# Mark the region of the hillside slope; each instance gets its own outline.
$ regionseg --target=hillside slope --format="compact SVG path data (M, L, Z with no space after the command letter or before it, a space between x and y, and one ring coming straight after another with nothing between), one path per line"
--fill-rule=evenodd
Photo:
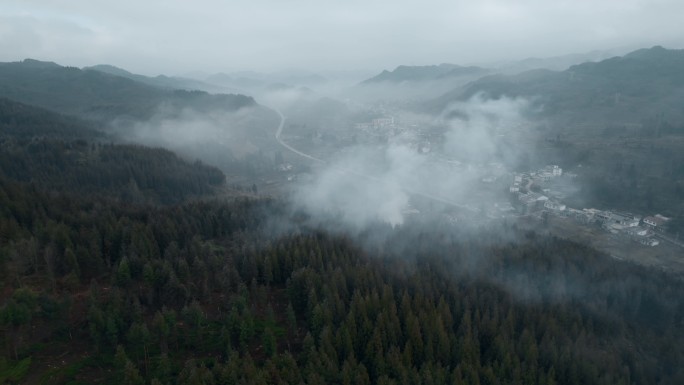
M360 83L363 84L369 84L386 82L390 83L413 82L417 82L435 80L444 80L452 77L471 76L483 76L491 71L484 68L472 66L465 67L453 64L444 63L439 65L423 66L399 66L392 71L385 70L379 74Z
M543 116L564 120L599 123L613 121L634 123L646 117L658 115L674 122L684 122L684 112L681 108L681 101L684 96L684 50L670 50L657 46L652 48L635 51L622 57L616 57L598 62L589 62L573 66L564 71L534 70L511 76L501 75L487 76L452 91L426 104L431 111L441 111L453 101L466 100L477 94L482 94L495 98L503 96L528 98L541 108Z
M170 109L192 108L201 111L212 109L223 109L229 111L234 111L244 107L253 107L258 105L251 97L231 94L213 95L199 91L170 90L149 85L124 77L91 70L83 70L71 67L63 67L51 62L42 62L29 59L20 62L0 63L0 96L59 112L96 120L128 119L143 120L148 119L158 112L159 106L166 106Z

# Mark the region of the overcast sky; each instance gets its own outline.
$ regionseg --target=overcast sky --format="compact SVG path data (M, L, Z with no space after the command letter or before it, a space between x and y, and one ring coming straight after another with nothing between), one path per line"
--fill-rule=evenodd
M659 44L669 48L681 48L684 37L684 0L491 0L424 0L420 1L384 0L126 0L107 1L86 0L0 0L0 61L16 61L27 57L55 61L62 65L82 66L107 63L145 74L176 74L192 71L212 72L242 70L271 71L296 68L316 70L391 69L401 64L419 65L445 63L469 64L532 57L543 57L628 46L650 46Z

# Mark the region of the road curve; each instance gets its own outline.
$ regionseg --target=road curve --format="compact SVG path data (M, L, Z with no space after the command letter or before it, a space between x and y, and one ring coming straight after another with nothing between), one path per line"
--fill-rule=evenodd
M273 109L278 113L280 117L280 121L279 125L275 134L275 138L278 142L280 144L284 147L302 157L318 162L327 163L323 160L304 153L294 148L283 141L280 137L282 133L284 126L286 118L279 109Z

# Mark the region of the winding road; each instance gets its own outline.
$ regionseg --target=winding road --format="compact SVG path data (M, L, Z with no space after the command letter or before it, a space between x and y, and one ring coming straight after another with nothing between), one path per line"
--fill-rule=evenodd
M304 153L294 148L288 144L283 141L280 137L282 133L284 126L286 118L279 109L274 109L279 115L281 119L279 125L275 134L275 138L279 144L298 155L316 162L327 163L323 160Z

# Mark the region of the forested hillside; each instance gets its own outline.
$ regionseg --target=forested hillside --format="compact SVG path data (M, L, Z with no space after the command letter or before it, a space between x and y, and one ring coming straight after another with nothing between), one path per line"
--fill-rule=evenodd
M104 138L103 134L94 129L91 125L75 118L50 112L43 109L21 103L8 99L0 97L0 135L3 137L12 137L29 139L34 137L49 138L72 139L78 138L83 139Z
M514 75L497 74L481 78L424 104L425 108L433 112L444 112L452 103L481 98L519 98L528 102L530 107L523 112L529 118L530 140L521 147L530 152L540 165L557 163L566 170L578 174L577 185L582 189L568 204L578 207L600 207L649 215L659 212L669 217L684 219L684 151L684 114L681 105L684 95L684 50L655 46L597 62L588 62L572 66L565 71L533 70Z
M0 191L3 289L2 332L7 360L3 365L3 380L42 383L220 384L227 383L470 384L474 383L577 384L677 384L682 382L684 286L676 277L615 261L573 242L527 235L514 242L502 239L499 232L484 231L476 241L471 234L427 232L408 226L392 234L381 251L359 249L353 240L316 231L292 232L276 239L260 229L267 225L265 213L278 213L278 202L198 203L164 209L124 206L102 199L71 199L68 195L52 196L4 179ZM413 248L393 250L392 246L409 240Z
M539 107L541 115L563 125L587 125L591 127L612 124L639 123L644 119L659 117L677 126L684 124L684 118L679 103L684 92L684 79L681 69L684 62L684 50L672 50L658 46L641 50L595 63L591 62L575 65L564 71L532 70L516 75L494 75L481 78L463 87L452 91L428 103L428 107L439 113L453 101L466 100L477 94L482 93L490 97L498 98L502 96L527 98Z
M168 150L147 148L142 146L89 143L85 141L35 140L25 142L6 140L0 144L0 170L7 177L18 181L31 182L51 191L69 192L75 195L96 195L109 197L132 203L159 203L164 204L179 203L189 198L212 194L215 188L221 186L225 181L225 175L219 170L199 162L189 163Z
M92 70L83 70L71 67L63 67L58 64L27 59L21 62L0 63L0 96L62 113L104 121L118 119L147 120L159 112L159 108L164 107L170 111L191 108L199 111L220 110L231 112L244 107L258 107L256 103L251 97L233 94L214 95L199 91L172 90L152 86L123 77Z
M5 99L0 99L0 175L14 181L29 182L43 191L68 192L75 196L97 196L106 197L130 203L168 204L179 203L191 198L210 195L225 182L225 176L220 170L197 161L189 162L167 150L133 145L112 144L106 135L95 129L92 123L51 112Z

